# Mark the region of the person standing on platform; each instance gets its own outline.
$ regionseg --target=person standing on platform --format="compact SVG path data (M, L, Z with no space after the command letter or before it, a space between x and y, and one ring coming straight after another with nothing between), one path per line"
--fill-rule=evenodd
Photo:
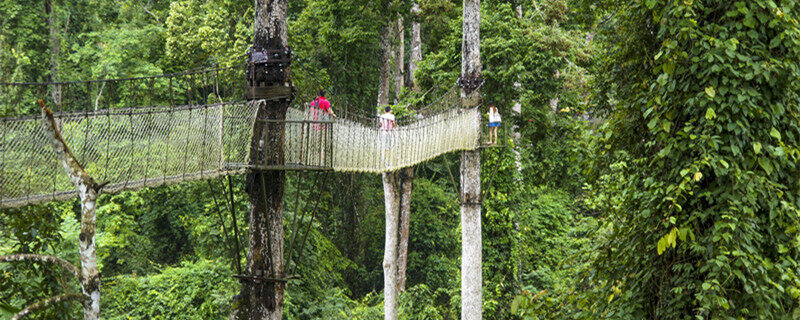
M395 117L392 113L391 107L387 106L384 110L383 114L379 116L379 125L381 133L381 141L383 158L385 166L388 167L389 166L388 159L390 155L390 151L394 145L394 130L396 125L395 121Z
M501 117L498 110L494 104L494 102L490 102L489 105L488 115L489 121L488 128L489 126L489 145L497 145L498 135L498 130L502 121Z

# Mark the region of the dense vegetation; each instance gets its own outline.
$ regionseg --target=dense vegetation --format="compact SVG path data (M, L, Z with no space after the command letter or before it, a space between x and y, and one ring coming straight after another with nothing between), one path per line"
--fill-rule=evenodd
M483 0L481 42L485 99L497 102L508 129L514 124L519 135L503 137L509 147L483 150L483 236L484 318L489 319L794 319L800 317L800 255L798 198L800 34L796 1ZM99 201L97 244L102 277L102 313L106 319L205 319L226 317L239 286L232 276L244 261L247 229L244 177L233 177L102 196ZM0 82L24 82L145 76L207 66L237 64L249 46L253 12L251 0L42 0L0 0ZM299 88L329 88L333 101L364 112L374 111L380 67L379 32L399 15L422 22L423 59L416 75L421 92L393 89L402 103L431 102L458 79L461 45L461 2L452 0L420 0L420 15L411 17L411 1L290 0L289 37L295 56L292 75ZM297 266L301 278L288 283L285 313L286 319L376 319L382 317L383 194L379 176L366 174L288 174L285 228L302 209L321 208ZM459 319L460 243L457 155L451 154L417 166L413 194L407 283L399 301L401 319ZM48 253L77 263L80 204L76 201L0 210L0 253ZM39 300L59 293L80 291L73 278L51 265L34 263L0 263L0 320ZM59 304L33 316L37 319L80 319L75 304ZM510 112L516 102L521 113Z

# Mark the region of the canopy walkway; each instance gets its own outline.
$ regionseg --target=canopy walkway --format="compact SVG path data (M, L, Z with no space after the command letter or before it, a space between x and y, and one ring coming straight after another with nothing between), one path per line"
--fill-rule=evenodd
M229 93L225 93L221 73L238 70L231 68L168 76L91 82L36 84L0 84L0 109L17 110L11 102L37 96L47 96L55 110L63 138L81 164L98 182L107 183L102 192L111 193L242 173L248 168L283 170L325 170L380 173L414 165L452 151L475 149L479 146L481 116L477 109L460 110L457 90L451 90L431 106L400 122L401 126L390 132L380 130L374 122L375 116L353 116L325 121L314 120L304 104L311 99L295 99L284 120L256 120L256 112L261 100L250 102L224 96L241 97L233 85ZM0 118L0 207L13 207L48 201L74 198L76 194L49 141L40 117L31 107L24 115ZM282 126L284 157L279 163L252 163L248 157L253 128L257 121L265 121L264 126ZM73 102L65 98L75 87L80 90ZM179 81L187 78L204 78L193 85ZM190 104L176 106L174 101L184 101Z

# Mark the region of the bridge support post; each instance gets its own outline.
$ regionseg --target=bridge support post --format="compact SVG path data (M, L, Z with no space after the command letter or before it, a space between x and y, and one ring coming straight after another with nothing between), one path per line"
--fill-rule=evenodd
M467 150L462 152L460 167L461 181L460 199L461 204L462 251L461 280L461 320L482 320L482 270L481 263L482 259L481 210L481 158L479 150ZM461 88L461 104L463 109L477 107L480 103L481 96L480 89L482 82L481 73L482 69L480 55L480 0L463 0L463 12L462 64L460 84Z

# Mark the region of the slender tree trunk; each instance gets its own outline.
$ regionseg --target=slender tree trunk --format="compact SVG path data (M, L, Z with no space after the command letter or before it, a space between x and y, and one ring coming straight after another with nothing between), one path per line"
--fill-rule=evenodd
M59 65L58 65L60 53L60 39L58 33L58 29L55 17L56 15L54 8L54 0L47 0L45 3L45 13L47 17L47 21L49 32L50 67L50 77L51 81L56 82L59 80ZM61 85L53 85L52 88L51 97L54 104L60 108L62 105L62 89Z
M382 30L380 39L381 59L381 67L380 72L377 103L379 107L385 106L389 104L390 86L391 58L392 54L391 41L391 37L393 25L389 20Z
M100 188L89 174L79 164L64 141L52 113L48 108L42 107L42 118L52 144L60 159L62 165L76 189L81 200L81 231L79 235L79 250L81 265L79 278L82 292L88 299L82 300L85 320L95 320L100 318L100 290L99 271L97 265L95 239L96 217L96 203Z
M250 211L249 248L242 291L231 315L231 319L265 319L274 320L281 319L284 300L285 281L283 255L283 201L285 182L285 171L275 170L260 170L250 169L246 176L246 191L249 197ZM282 49L288 46L287 23L287 0L255 0L254 48L269 49ZM284 125L279 123L268 123L257 120L253 128L250 152L251 164L271 164L282 165L284 157ZM268 119L285 120L289 100L252 101L258 105L256 120ZM285 86L291 86L290 70L287 66L284 70Z
M383 264L384 278L384 320L394 320L398 319L397 301L399 292L397 288L397 260L398 230L400 199L397 195L399 190L396 179L396 175L392 172L382 173L385 205L385 247Z
M421 37L420 9L418 1L414 1L411 11L412 15L410 59L409 64L409 85L415 92L419 92L420 90L415 77L415 74L418 69L418 63L422 60Z
M407 267L411 209L411 199L413 187L414 175L414 171L413 167L408 167L392 173L397 176L395 178L399 183L400 187L399 194L399 223L398 238L397 261L397 289L401 292L405 290Z
M399 17L395 24L395 34L396 40L394 43L396 47L394 51L396 53L395 58L394 84L395 92L395 103L398 103L400 95L404 86L405 74L405 36L404 21L402 17Z
M480 173L481 159L479 150L462 151L460 171L461 175L461 202L462 252L461 283L461 320L477 320L482 319L482 297L481 248L482 244L481 233L481 186ZM463 0L463 11L462 68L461 73L462 79L469 80L474 84L479 82L482 68L480 57L480 0ZM461 87L461 103L463 108L470 108L478 105L480 101L480 88L467 85Z

